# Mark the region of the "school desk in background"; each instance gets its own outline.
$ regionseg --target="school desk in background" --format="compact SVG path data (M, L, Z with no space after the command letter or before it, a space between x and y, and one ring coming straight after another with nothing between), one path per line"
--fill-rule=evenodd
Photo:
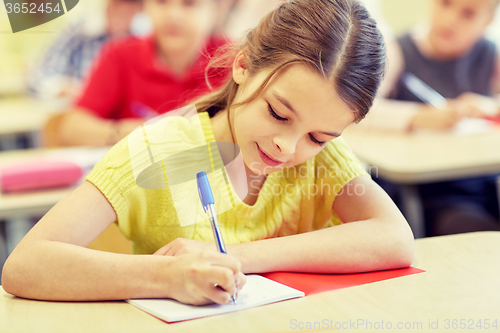
M67 106L68 101L63 99L42 101L33 98L21 96L22 97L12 97L0 99L0 151L27 148L40 147L42 143L41 131L49 118L63 111ZM26 141L26 145L21 147L16 143L19 141Z
M402 75L402 84L418 98L423 102L434 107L435 109L440 110L445 108L448 102L443 96L412 73L407 72ZM452 130L456 134L463 135L474 134L484 132L489 130L491 126L500 125L500 116L490 115L486 115L481 118L464 118L456 124Z
M77 148L55 149L31 149L0 152L0 177L2 181L0 195L0 221L4 221L5 227L7 254L11 252L18 242L22 239L34 222L46 213L59 201L65 197L84 179L84 175L88 173L96 162L103 157L110 147L98 148L79 147ZM122 243L116 242L118 251L113 249L109 246L110 252L124 252L131 253L130 249L126 250ZM102 248L103 241L98 240L93 248ZM114 230L110 230L106 236L119 234ZM5 258L0 258L1 267Z
M358 158L363 162L370 166L372 177L378 177L402 185L403 197L402 210L410 225L416 238L425 237L425 228L422 204L417 185L421 184L499 174L500 170L500 151L498 145L500 141L500 126L491 126L488 130L466 135L459 135L453 132L428 132L417 135L406 133L383 132L368 128L349 127L344 131L342 136Z

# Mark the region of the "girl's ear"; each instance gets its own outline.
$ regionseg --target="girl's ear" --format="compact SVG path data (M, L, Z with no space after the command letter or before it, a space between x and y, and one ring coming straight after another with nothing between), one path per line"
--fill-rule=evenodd
M237 54L237 55L233 63L233 80L238 84L242 84L248 75L246 63L244 49Z

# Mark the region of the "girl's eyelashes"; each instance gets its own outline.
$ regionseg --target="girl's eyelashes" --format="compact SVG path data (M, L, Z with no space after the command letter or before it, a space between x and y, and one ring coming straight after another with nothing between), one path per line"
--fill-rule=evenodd
M278 121L283 122L284 122L289 120L286 118L281 117L274 111L269 103L268 104L268 110L270 115ZM322 146L327 142L318 140L311 134L309 134L309 136L312 142L320 146Z
M288 119L286 118L281 117L274 111L269 103L268 104L268 110L271 116L277 120L280 121L288 121Z
M312 134L309 134L309 138L310 136L311 141L320 146L322 146L327 142L323 141L320 141L315 138Z

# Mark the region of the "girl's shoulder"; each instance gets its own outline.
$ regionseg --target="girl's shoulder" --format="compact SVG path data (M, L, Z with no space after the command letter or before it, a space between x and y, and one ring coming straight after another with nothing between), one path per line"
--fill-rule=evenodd
M187 118L179 115L168 116L162 115L138 127L134 131L111 148L105 156L96 164L91 172L86 178L100 189L113 187L115 192L128 189L137 186L145 188L154 188L159 184L158 179L163 177L164 162L173 156L197 146L205 144L204 134L198 117ZM145 177L149 179L146 183L140 181Z
M321 152L314 157L316 164L322 165L326 163L331 164L331 163L340 164L349 162L354 161L358 161L347 144L342 137L338 137L337 139L331 140Z
M176 114L179 110L174 110L150 120L138 127L126 137L113 146L103 158L100 163L107 163L109 168L115 165L121 165L133 158L144 153L152 152L154 158L158 154L163 154L168 153L159 148L168 147L173 150L176 145L193 144L193 140L200 137L203 138L198 119L194 117L189 118ZM196 131L201 132L196 135Z
M361 175L367 175L364 167L351 150L342 137L339 137L329 142L325 148L314 158L314 166L316 170L315 174L321 174L325 172L329 175L334 175L337 177L342 176L341 178L351 179Z

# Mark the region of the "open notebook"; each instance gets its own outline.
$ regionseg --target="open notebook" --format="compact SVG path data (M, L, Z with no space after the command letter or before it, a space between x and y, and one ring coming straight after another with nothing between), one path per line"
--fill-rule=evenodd
M304 292L297 290L261 276L257 275L247 275L247 282L240 292L235 304L231 302L224 305L215 304L200 306L187 305L171 299L131 299L126 301L135 306L155 316L168 322L173 322L220 314L237 311L288 299L305 296Z

